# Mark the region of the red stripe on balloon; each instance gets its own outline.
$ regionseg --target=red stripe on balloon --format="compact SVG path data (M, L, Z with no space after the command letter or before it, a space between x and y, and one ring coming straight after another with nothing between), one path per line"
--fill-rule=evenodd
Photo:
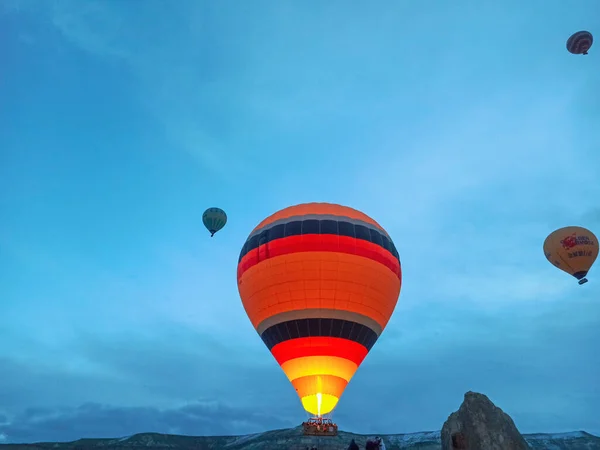
M362 345L350 340L334 337L310 337L306 338L298 338L285 341L274 346L271 351L272 354L280 365L290 360L302 357L315 356L330 356L343 358L352 361L358 366L360 365L368 353L367 348Z
M365 240L350 237L328 234L306 234L286 237L274 240L262 245L246 254L238 264L237 277L239 281L244 272L255 265L268 259L287 254L303 252L337 252L355 255L368 258L378 262L389 268L396 275L401 279L401 269L399 261L388 251L378 245Z

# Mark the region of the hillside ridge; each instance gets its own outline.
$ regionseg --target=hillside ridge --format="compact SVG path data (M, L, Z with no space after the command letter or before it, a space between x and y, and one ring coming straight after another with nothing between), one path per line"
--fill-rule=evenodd
M320 450L345 450L352 438L362 447L370 435L358 434L340 430L339 436L318 438L303 436L301 427L294 428L273 430L245 435L229 436L194 436L149 432L114 438L85 438L68 442L51 442L0 444L0 450L45 450L49 449L68 450L110 449L127 450L141 447L180 450L192 449L197 450L303 450L314 445ZM600 438L584 431L575 431L562 433L542 433L522 434L532 450L600 450ZM441 450L441 431L425 431L423 432L396 434L381 434L388 450L404 449L427 450Z

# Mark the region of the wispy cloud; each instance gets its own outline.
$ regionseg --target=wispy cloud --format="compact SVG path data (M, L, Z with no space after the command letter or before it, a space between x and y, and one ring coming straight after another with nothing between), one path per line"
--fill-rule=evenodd
M163 409L148 407L115 407L92 403L85 404L75 408L48 409L29 409L15 417L15 423L0 426L4 431L0 436L10 436L13 443L28 442L34 432L48 441L76 440L82 438L115 437L124 437L144 432L150 428L159 433L193 435L230 435L233 429L234 434L243 434L251 430L261 430L265 421L279 428L289 427L290 423L275 415L248 408L230 407L220 404L214 404L203 402L197 402L177 408ZM78 429L77 434L65 434L63 429ZM231 424L238 424L232 428Z
M223 82L209 73L219 69L212 66L197 66L198 58L206 59L206 52L219 52L207 43L215 40L215 33L202 26L195 27L193 20L206 6L187 2L180 15L160 15L158 26L148 26L139 16L139 12L124 8L122 4L92 0L84 5L76 1L67 0L61 1L52 0L48 2L13 2L8 7L19 12L40 14L51 22L67 43L109 63L124 64L133 76L138 101L145 103L175 147L187 152L207 170L213 171L226 178L236 171L236 160L240 161L237 167L238 173L244 166L239 157L233 158L230 150L224 145L223 136L214 136L213 117L205 114L207 102L218 102L224 92ZM160 13L160 2L145 7L145 14ZM178 44L183 38L191 44L182 46ZM195 41L206 51L198 52L198 45L190 45Z

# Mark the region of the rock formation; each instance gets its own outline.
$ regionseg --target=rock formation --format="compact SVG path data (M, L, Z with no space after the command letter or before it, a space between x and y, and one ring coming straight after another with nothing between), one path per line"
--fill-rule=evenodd
M529 446L516 427L512 419L505 413L491 402L488 397L482 394L471 392L466 392L464 400L457 412L452 413L444 424L441 433L442 450L529 450Z

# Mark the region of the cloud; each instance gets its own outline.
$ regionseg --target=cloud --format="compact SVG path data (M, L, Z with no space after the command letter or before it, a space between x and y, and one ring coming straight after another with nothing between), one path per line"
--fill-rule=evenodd
M239 404L253 404L258 401L266 401L276 395L269 392L269 386L282 379L275 362L268 358L263 357L269 354L258 338L251 343L234 339L221 340L221 336L206 334L199 330L189 329L173 324L162 333L143 340L139 335L122 336L118 339L98 341L91 336L81 339L81 353L105 367L110 371L132 381L143 380L148 392L166 399L181 399L211 396ZM244 381L248 379L254 380L251 386L245 386Z
M105 402L127 405L142 402L171 406L195 398L217 398L231 403L248 405L265 402L274 401L280 392L271 388L274 383L284 391L290 389L285 378L258 337L247 343L243 338L222 340L221 335L208 333L176 323L156 323L152 333L126 332L103 333L101 338L95 331L80 329L75 339L61 343L60 349L38 341L34 354L29 346L23 346L19 336L9 336L25 352L3 352L4 381L0 389L3 406L9 412L23 404L47 406L54 404L73 404L101 399ZM49 385L57 386L50 392L42 388ZM32 391L33 385L44 391L40 393ZM254 380L251 387L244 382L249 379ZM293 397L288 405L294 404Z
M46 358L4 357L0 360L3 371L3 382L0 386L0 400L6 413L5 421L0 421L0 430L10 442L73 440L83 437L118 436L146 431L200 435L229 435L264 431L265 424L284 428L296 425L304 418L299 414L298 401L288 381L262 345L248 345L243 342L220 342L216 336L211 337L190 329L182 329L174 324L155 331L152 336L145 338L136 333L100 338L92 333L82 335L68 347L63 347L60 354L50 353ZM267 407L277 404L277 410ZM21 405L30 405L24 411Z
M563 304L558 309L544 302L528 313L507 310L475 312L465 304L453 304L451 309L432 308L425 304L413 308L409 315L401 307L390 325L349 386L333 417L342 428L365 433L392 433L439 428L449 413L456 409L467 389L486 393L513 417L523 432L584 430L598 432L594 417L599 398L587 389L600 368L592 346L600 337L594 318L600 313L597 302L590 296ZM70 360L25 361L3 360L4 376L0 394L9 422L0 428L10 441L66 440L96 436L114 437L145 431L191 434L239 434L263 431L267 422L269 428L294 426L304 419L296 395L278 366L257 338L247 343L225 342L190 329L176 327L154 330L153 336L142 338L137 332L110 338L83 334L69 350ZM377 406L366 423L357 412L363 410L365 402ZM216 424L211 408L219 408L220 423ZM32 405L28 411L21 411L22 405Z
M231 177L233 172L242 170L243 163L240 158L231 158L231 153L225 146L221 135L215 135L213 119L223 113L209 107L210 103L219 102L218 91L223 89L221 80L217 83L211 80L218 79L219 68L209 65L197 68L196 63L198 59L214 58L227 53L206 43L215 41L217 30L207 30L205 26L194 26L193 22L205 7L193 2L183 2L169 15L162 14L160 2L148 3L141 15L159 17L158 23L148 27L146 21L141 19L139 10L120 4L91 0L84 5L72 0L50 0L46 2L15 1L5 6L5 11L33 16L51 26L62 38L62 46L78 49L93 58L98 58L111 65L120 64L128 70L134 79L134 95L138 101L145 105L176 148L185 151L205 169L217 173L223 178ZM182 46L178 44L183 39L190 44Z
M117 407L93 403L84 404L74 408L51 409L47 408L30 408L15 416L10 424L0 425L0 436L5 436L5 440L10 443L49 441L70 441L84 438L121 437L149 431L168 434L220 436L245 434L262 431L266 422L277 428L286 428L292 425L289 421L281 419L277 414L251 408L230 407L219 403L194 402L177 408L163 409L148 407Z
M440 429L447 416L460 405L464 392L471 390L485 393L513 417L522 432L545 430L567 431L579 428L598 433L598 423L595 418L600 392L588 390L599 368L593 344L600 336L595 318L600 309L591 295L588 299L561 304L558 308L545 304L526 314L519 310L476 312L462 304L452 304L450 309L423 305L408 315L399 310L391 330L386 330L348 388L335 415L336 420L364 433L393 433ZM358 421L356 412L363 409L365 402L376 406L372 421Z

